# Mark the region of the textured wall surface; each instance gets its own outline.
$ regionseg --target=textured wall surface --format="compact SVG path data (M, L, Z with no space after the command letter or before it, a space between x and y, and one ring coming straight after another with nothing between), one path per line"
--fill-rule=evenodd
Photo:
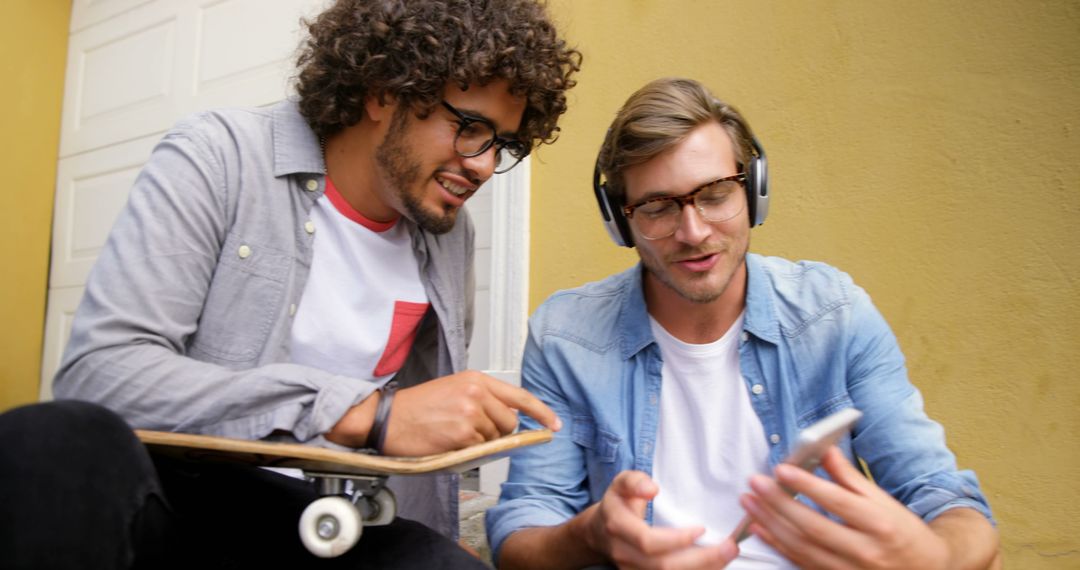
M871 294L901 340L914 383L924 392L930 414L943 423L962 466L977 470L998 519L1009 568L1080 568L1080 412L1080 256L1077 252L1080 195L1080 3L1073 1L896 2L852 0L803 2L735 0L725 2L658 0L589 1L553 0L552 10L587 59L558 143L534 155L530 305L534 307L555 290L600 278L636 262L636 254L611 246L600 225L590 186L592 161L610 117L630 93L650 79L670 74L697 77L745 113L768 152L774 195L769 222L753 232L752 250L791 258L824 260L846 270Z
M57 0L7 0L0 11L0 75L7 83L0 91L0 121L3 137L0 141L0 171L5 173L3 192L7 208L0 241L0 256L8 267L0 284L0 404L0 410L37 400L45 310L51 221L57 160L64 71L71 3Z
M534 155L531 302L534 307L553 291L603 277L634 262L635 254L612 247L600 226L589 186L593 156L613 112L635 88L660 75L684 75L700 79L747 115L768 151L775 196L768 224L753 231L753 250L763 253L827 261L846 270L869 291L894 328L907 355L913 380L924 392L930 413L944 424L962 465L977 470L999 520L1008 568L1080 568L1080 448L1080 381L1080 255L1077 250L1080 203L1080 3L1074 0L953 2L690 0L551 0L554 13L587 59L558 143ZM0 410L36 399L47 273L49 235L70 2L8 0L0 11L0 68L9 85L0 94L4 138L0 157L9 209L0 252L9 268L0 284Z

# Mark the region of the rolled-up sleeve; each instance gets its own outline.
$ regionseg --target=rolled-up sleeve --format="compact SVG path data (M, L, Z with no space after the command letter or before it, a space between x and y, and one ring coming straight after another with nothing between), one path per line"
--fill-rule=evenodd
M926 415L922 395L909 380L904 358L894 334L865 291L848 283L853 288L849 343L847 347L848 385L855 406L864 412L864 417L857 427L852 441L855 453L866 462L876 483L927 522L949 509L963 507L975 509L994 523L990 508L973 471L958 469L956 458L946 444L944 428Z

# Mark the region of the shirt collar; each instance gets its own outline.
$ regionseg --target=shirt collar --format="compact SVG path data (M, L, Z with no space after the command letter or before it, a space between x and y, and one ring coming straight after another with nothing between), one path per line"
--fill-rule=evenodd
M621 337L620 348L623 359L628 359L655 341L652 333L643 290L643 279L642 266L640 262L624 274L627 281L621 304L616 333Z
M779 320L776 315L769 275L762 265L760 255L748 254L746 259L748 280L746 302L743 325L743 330L774 344L780 344ZM627 281L622 300L617 326L618 333L621 338L620 347L623 359L628 359L654 341L644 296L642 266L640 262L625 274Z
M301 173L312 173L325 174L326 169L323 155L318 138L299 111L297 100L289 98L276 104L271 109L273 130L274 176L278 177Z
M755 254L746 255L748 277L745 314L743 329L758 337L774 344L780 344L780 327L774 304L774 298L771 280L763 265L761 257Z

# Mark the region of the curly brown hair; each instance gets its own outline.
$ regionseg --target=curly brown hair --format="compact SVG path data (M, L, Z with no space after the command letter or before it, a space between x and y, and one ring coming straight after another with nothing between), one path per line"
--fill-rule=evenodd
M526 98L526 106L519 132L520 140L528 145L551 143L557 138L559 116L566 111L565 91L576 84L570 76L580 68L581 54L560 39L542 4L536 0L340 0L313 20L304 22L310 32L298 58L297 88L301 113L319 137L330 136L360 121L367 97L375 97L384 102L388 96L424 118L442 100L445 88L452 83L463 89L501 79L509 81L511 94Z

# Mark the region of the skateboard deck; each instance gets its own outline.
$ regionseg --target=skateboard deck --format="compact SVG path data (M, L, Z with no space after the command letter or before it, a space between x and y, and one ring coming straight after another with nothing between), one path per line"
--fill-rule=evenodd
M280 443L167 432L136 430L138 438L154 452L192 461L227 462L269 467L296 468L309 472L319 472L346 475L384 476L393 475L415 475L445 472L461 473L510 454L516 449L548 442L553 438L550 430L530 430L512 434L462 449L419 457L394 457L328 449L300 444Z
M298 526L300 539L308 550L317 556L329 558L347 552L359 539L365 526L387 525L396 517L397 503L394 494L386 485L388 477L394 475L418 475L434 473L460 473L510 454L520 448L548 442L553 438L551 430L533 430L516 433L462 449L421 457L393 457L334 450L307 445L246 440L211 436L140 430L136 430L137 436L152 452L191 461L220 462L255 466L299 469L315 484L319 497L302 512Z

